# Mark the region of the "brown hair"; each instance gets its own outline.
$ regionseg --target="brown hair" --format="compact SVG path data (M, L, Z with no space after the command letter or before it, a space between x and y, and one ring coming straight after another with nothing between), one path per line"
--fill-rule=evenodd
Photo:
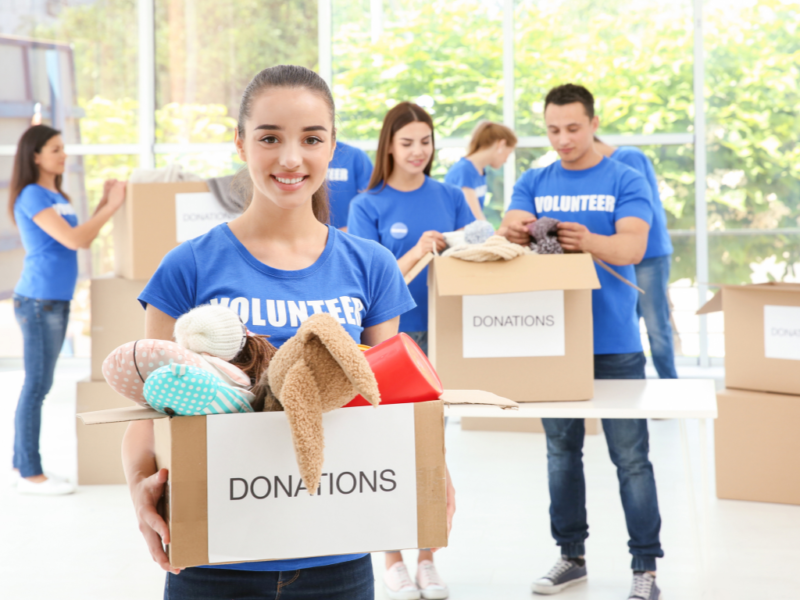
M14 213L15 202L24 188L28 185L37 183L40 175L39 166L35 163L34 154L39 154L50 139L60 134L60 131L45 125L34 125L24 132L19 140L13 166L9 190L9 198L8 211L12 222L16 224ZM59 193L70 202L69 196L62 189L63 176L58 174L55 178L55 186Z
M434 125L431 117L422 107L410 102L402 102L386 113L380 134L376 156L375 165L367 190L374 190L382 181L381 190L386 186L386 181L393 172L394 160L390 150L394 135L398 130L412 122L424 122L431 128L431 141L433 152L430 160L424 170L425 175L430 175L435 153Z
M554 104L558 106L562 106L578 102L582 104L586 114L591 121L594 117L595 113L594 102L594 98L590 91L583 86L572 84L565 84L551 89L547 94L545 100L545 111L549 104Z
M498 141L505 141L508 147L512 147L516 146L518 141L517 137L513 131L507 126L497 123L489 121L480 121L473 131L467 152L467 157L482 149L492 145Z
M256 396L257 401L253 407L256 412L263 411L263 391L258 390L262 385L262 378L265 374L272 358L278 350L266 339L270 336L254 335L248 334L243 348L230 362L246 373L254 387L252 391Z
M245 121L250 118L253 103L260 94L271 88L304 88L318 94L329 105L332 127L332 140L336 140L335 115L335 105L330 89L323 79L316 73L302 66L290 65L280 65L264 69L257 74L247 86L242 96L239 113L237 127L239 137L245 139ZM320 222L325 224L329 223L330 209L325 181L312 196L312 208L315 216ZM241 193L247 194L247 205L252 199L252 183L245 168L237 174L232 184L235 190Z

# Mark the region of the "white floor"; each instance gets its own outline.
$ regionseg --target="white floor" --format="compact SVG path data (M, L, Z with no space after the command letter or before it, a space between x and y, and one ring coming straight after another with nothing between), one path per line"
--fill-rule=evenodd
M549 568L558 553L549 534L544 435L465 432L452 419L447 430L448 462L457 487L457 513L450 547L437 554L438 568L449 583L453 600L531 600L530 582ZM71 600L154 599L162 597L163 574L150 560L137 529L127 490L122 486L82 486L75 495L58 498L20 497L6 485L0 485L0 598L12 600L45 599ZM690 506L677 421L651 421L651 455L656 471L663 523L662 541L667 557L660 562L658 580L667 600L797 600L800 596L800 572L798 568L800 529L800 507L716 500L713 494L713 455L709 447L709 500L706 529L695 523ZM558 596L565 599L625 600L630 582L626 532L614 473L602 435L586 437L585 457L591 536L586 544L590 581ZM74 425L74 383L88 374L88 360L61 360L54 389L46 402L43 417L42 448L46 470L74 476L76 469ZM19 360L0 361L0 464L10 465L14 409L23 377ZM695 489L700 499L698 423L689 423ZM707 531L706 568L696 540ZM382 555L373 557L378 582L382 572ZM706 373L696 369L681 375L698 377ZM379 587L375 599L385 598Z

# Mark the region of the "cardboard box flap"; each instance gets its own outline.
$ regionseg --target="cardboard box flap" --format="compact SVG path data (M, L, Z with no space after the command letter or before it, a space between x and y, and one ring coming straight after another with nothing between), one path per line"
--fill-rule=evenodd
M695 313L698 315L723 311L723 302L722 298L723 292L727 289L752 290L756 291L779 292L800 293L800 283L772 282L767 282L763 283L742 285L726 285L720 286L720 290L705 304Z
M504 410L518 410L519 406L516 402L502 397L489 392L478 390L445 390L440 398L445 405L481 405L496 406Z
M438 292L442 296L483 295L551 290L580 290L601 288L591 254L576 253L563 255L524 255L508 261L477 263L446 257L434 257L434 275Z
M708 314L722 311L722 294L723 290L721 289L705 304L696 312L697 315Z
M151 408L135 405L137 406L127 406L123 408L116 408L104 410L81 413L77 415L87 425L125 422L141 420L152 420L166 418L170 417Z

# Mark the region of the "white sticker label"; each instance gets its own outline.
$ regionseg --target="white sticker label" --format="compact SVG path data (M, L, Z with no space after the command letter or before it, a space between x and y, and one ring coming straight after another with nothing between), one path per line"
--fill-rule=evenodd
M223 207L211 192L201 192L199 193L178 193L175 200L176 216L176 239L179 243L193 239L206 233L219 224L227 222L240 215L229 212Z
M800 360L800 307L792 306L784 306L764 305L765 358Z
M553 290L491 295L463 296L462 304L463 326L463 358L509 357L565 356L564 290Z
M309 557L417 547L417 505L414 412L413 403L372 407L345 408L324 414L325 459L319 492L312 497L302 485L291 435L285 413L258 413L208 416L207 421L208 516L208 555L211 563Z

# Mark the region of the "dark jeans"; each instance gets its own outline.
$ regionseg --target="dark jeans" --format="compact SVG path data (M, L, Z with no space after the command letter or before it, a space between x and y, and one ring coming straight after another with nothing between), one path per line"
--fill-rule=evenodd
M52 386L56 362L63 344L69 319L70 305L68 301L34 299L14 294L15 317L21 328L23 337L25 380L18 402L15 417L15 433L13 467L19 469L21 477L32 477L43 473L39 448L42 403Z
M637 311L640 318L644 318L647 333L650 346L653 363L660 378L677 378L675 363L673 333L670 321L670 311L668 295L668 287L672 255L645 259L635 267L637 283L646 293L638 295Z
M413 340L427 356L428 354L428 331L416 331L412 332L404 332L410 336Z
M649 438L646 419L602 419L603 427L611 459L617 468L620 493L629 535L629 548L632 555L632 569L652 571L656 570L656 558L663 557L659 536L661 524L653 469L648 457L649 449ZM588 537L585 483L582 456L585 429L583 419L542 419L547 439L551 527L552 534L565 557L579 557L585 554L585 541ZM595 379L644 379L645 358L642 352L627 354L595 355Z
M370 555L358 559L334 565L282 572L251 571L195 568L184 569L179 575L167 574L163 600L228 600L232 599L251 600L374 600L374 580Z

